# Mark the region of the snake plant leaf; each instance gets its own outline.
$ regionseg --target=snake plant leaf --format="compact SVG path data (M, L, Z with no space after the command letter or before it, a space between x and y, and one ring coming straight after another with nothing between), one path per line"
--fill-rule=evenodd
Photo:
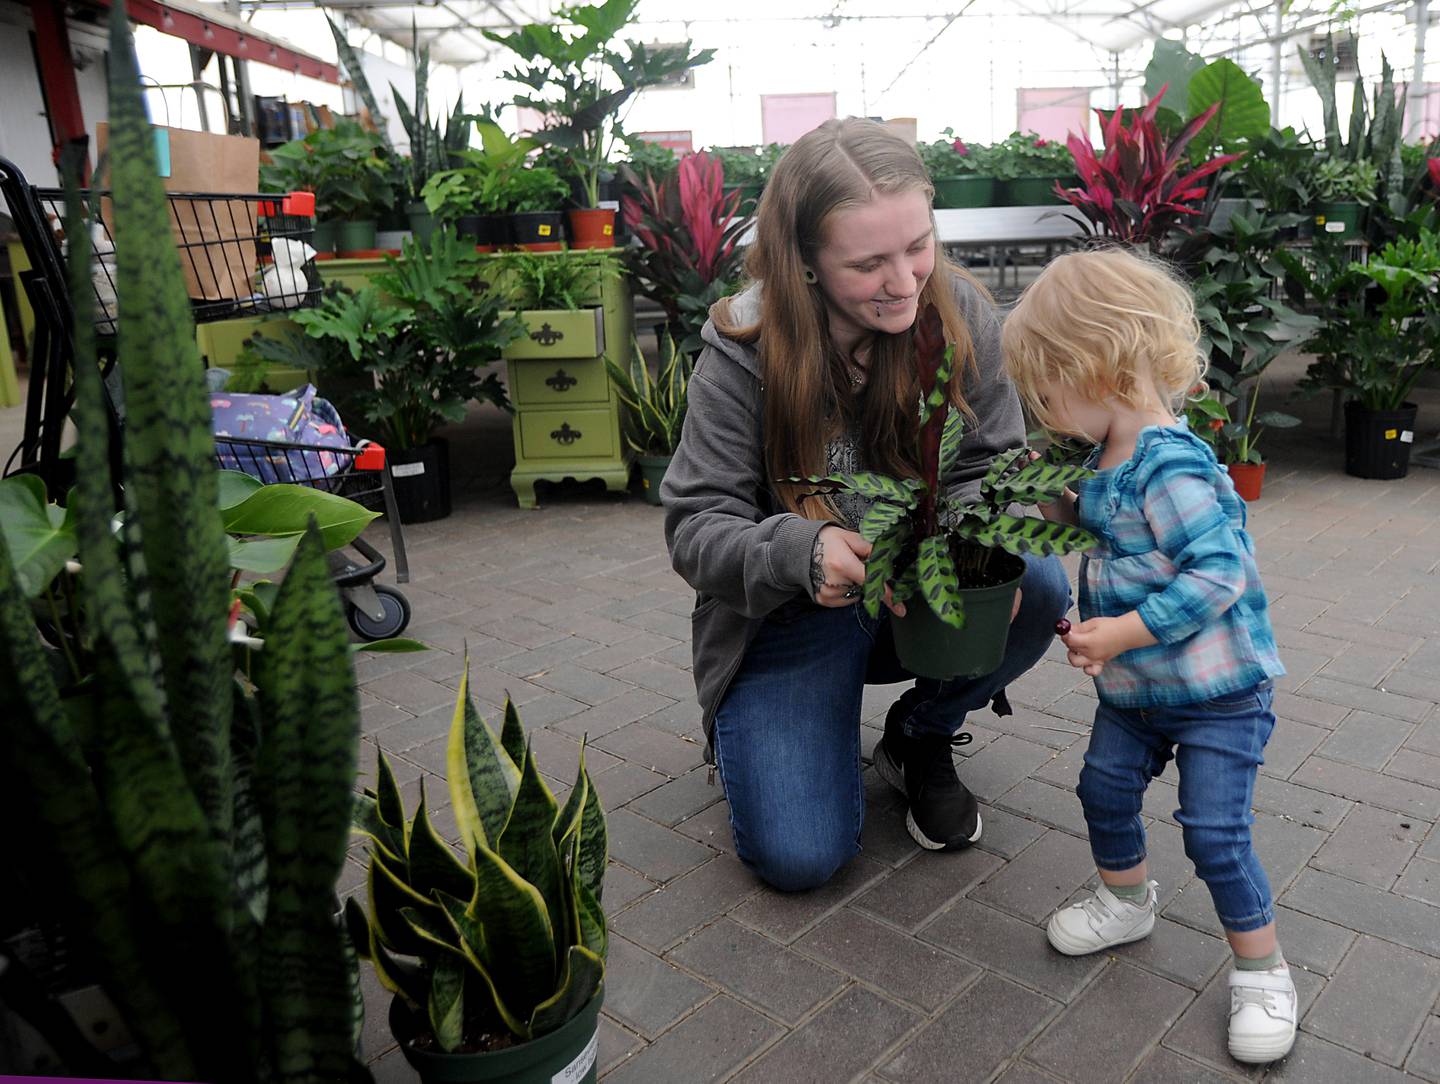
M463 959L446 956L436 958L432 972L430 993L427 1003L428 1017L438 1046L443 1052L454 1052L463 1040L465 1005L464 990L467 965Z
M572 945L566 954L560 986L553 996L535 1008L529 1022L531 1036L537 1037L554 1031L573 1018L594 995L604 978L605 964L601 957L582 945Z
M474 856L476 886L467 914L484 925L487 946L495 974L504 976L507 991L514 991L514 1008L535 1006L553 993L557 970L554 932L545 900L535 886L526 881L499 856L482 842L477 841Z
M221 847L229 839L233 806L230 782L231 653L227 633L229 563L219 513L210 401L194 331L190 300L176 249L169 206L156 163L156 145L141 93L139 72L123 3L112 5L109 62L110 171L117 296L134 300L119 307L118 330L126 419L124 448L127 521L140 524L139 545L146 568L157 572L147 580L158 638L171 731L189 782Z
M442 890L460 898L467 898L473 890L473 880L469 872L435 830L427 816L422 776L420 798L409 835L408 863L410 887L423 896L431 899L435 890Z
M983 478L981 487L982 493L989 493L1004 475L1011 470L1014 465L1028 455L1028 449L1021 447L1003 452L995 457Z
M447 772L453 811L473 866L476 846L492 846L504 828L518 783L518 770L497 743L488 726L479 715L468 694L468 651L447 745Z
M555 799L539 773L532 750L527 747L524 756L521 779L508 821L497 841L496 853L517 875L536 889L546 903L550 925L556 942L563 942L568 925L562 904L562 870L558 851L552 833L558 809ZM554 964L557 970L561 961L557 958Z
M354 89L361 99L377 127L377 132L389 152L394 152L383 117L357 53L349 43L344 33L327 15L326 20L330 28L341 63Z
M1017 517L1003 513L996 516L993 522L979 526L967 533L968 538L979 545L1000 548L1018 556L1030 553L1045 555L1062 555L1091 548L1096 542L1094 535L1082 528L1035 517Z
M454 944L459 945L467 954L483 961L489 959L487 945L483 925L468 914L468 897L461 899L440 890L435 893L435 898L445 913L455 935Z
M589 790L589 780L585 762L586 746L588 742L587 738L582 740L575 782L567 798L566 804L560 811L555 820L552 835L556 845L563 853L565 840L569 839L573 842L580 829L581 821Z
M1059 498L1066 487L1091 475L1092 471L1082 466L1066 464L1049 464L1042 460L1035 460L1019 470L991 484L988 491L1000 504L1014 502L1022 504L1049 503Z
M964 422L962 412L958 410L951 410L946 417L942 432L939 475L943 480L954 470L958 460L964 433Z
M415 653L431 650L428 644L406 637L390 637L385 639L351 644L352 652L399 653Z
M577 879L575 884L579 918L580 943L604 959L608 952L608 934L605 916L599 902L586 886Z
M238 504L222 509L222 520L226 533L276 538L302 535L313 518L320 529L326 550L333 550L349 544L380 514L344 497L308 486L289 484L274 484L261 487Z
M448 950L458 957L463 955L457 934L442 911L438 910L434 913L426 913L410 907L400 908L399 914L408 925L412 934L421 940L441 949Z
M382 944L403 955L421 955L425 946L401 914L402 909L411 908L432 920L442 911L437 903L418 894L387 864L372 854L367 881L368 901L372 924Z
M395 777L383 750L377 750L377 796L376 807L379 819L382 825L399 831L402 846L389 848L396 854L403 855L408 852L408 829L404 814L403 805Z
M382 986L390 992L400 994L417 1004L423 1004L428 994L429 982L423 970L418 966L406 960L398 959L388 951L379 938L378 932L372 925L368 931L368 946L367 955Z
M529 1039L531 1035L527 1019L513 1012L497 988L492 972L493 965L479 957L468 942L462 941L461 948L471 966L470 976L479 980L480 986L478 992L486 1006L492 1008L508 1030L522 1041ZM475 992L472 984L472 1005Z
M876 501L866 513L860 525L859 533L867 540L873 543L895 527L911 509L882 499Z
M94 789L89 765L68 721L4 541L0 537L0 719L0 758L12 771L8 794L35 814L34 836L76 875L70 897L80 928L90 931L117 985L112 990L155 1071L171 1079L195 1079L196 1063L177 1019L168 1010L141 947L132 909L115 905L117 900L131 899L132 881Z
M250 495L263 488L263 482L251 475L240 471L221 469L217 473L218 506L222 510L233 508L244 502Z
M950 542L947 535L931 535L920 541L916 563L920 593L934 614L947 624L957 629L963 628L965 624L964 602L958 588L954 563L950 551Z
M74 525L64 508L48 502L44 481L35 475L17 475L0 480L0 531L11 554L18 582L25 598L36 598L54 579L78 550Z
M500 737L501 746L517 769L521 768L524 762L527 750L523 727L517 710L513 702L507 694L503 715L503 722Z
M608 833L602 804L597 790L586 771L586 800L574 859L576 875L580 883L599 901L602 897L605 870L608 864Z
M384 823L380 816L378 800L371 791L356 796L352 812L352 831L367 837L391 859L401 863L406 850L404 834L402 830Z
M869 557L866 562L866 576L862 597L866 611L873 617L877 616L882 603L886 584L893 579L895 563L912 534L912 528L908 520L899 520L895 529L875 539Z
M243 929L256 933L265 919L268 907L268 869L264 823L254 785L255 749L258 744L260 729L255 698L244 694L237 682L235 695L234 730L234 784L235 806L234 835L234 881L238 905L253 926L249 927L237 919L231 937L240 936ZM257 943L245 945L242 956L259 951Z

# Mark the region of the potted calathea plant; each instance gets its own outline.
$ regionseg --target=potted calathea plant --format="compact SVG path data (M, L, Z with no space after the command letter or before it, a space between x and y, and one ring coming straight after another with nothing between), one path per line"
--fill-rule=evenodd
M88 239L77 197L70 197L76 480L66 517L78 537L79 563L61 573L68 611L82 616L82 636L38 623L17 577L17 557L0 541L0 757L8 772L0 809L18 831L9 857L7 913L20 905L62 927L73 952L94 968L133 1040L123 1064L76 1043L59 1052L75 1075L226 1082L366 1080L369 1074L357 1063L353 960L335 916L334 886L344 861L359 737L359 716L346 627L317 528L309 528L276 595L263 650L248 675L238 668L232 638L227 545L219 511L209 405L123 1L112 5L109 55L112 199L120 305L117 364L126 406L123 465L110 459L106 402L97 359ZM61 1039L81 1040L77 1028L54 1027L59 1009L30 1001L30 1019ZM18 970L7 957L5 1002L17 1010ZM115 476L124 486L124 517L116 519ZM84 153L68 155L67 174L76 178Z
M1033 457L1026 447L1011 449L995 457L974 499L960 499L946 492L944 480L958 459L964 420L945 393L952 373L954 347L945 343L941 318L932 305L917 319L914 336L921 391L917 455L922 477L898 479L872 472L788 480L818 484L817 493L847 491L872 500L859 531L872 544L861 601L869 614L877 616L888 584L894 601L906 603L905 617L893 619L894 640L900 661L912 674L943 679L994 672L1003 658L1014 599L1025 569L1021 553L1062 554L1091 548L1097 540L1083 528L1010 513L1011 504L1053 503L1068 486L1092 473L1084 467Z
M632 359L627 370L608 357L604 360L612 382L626 411L625 440L638 457L646 503L661 505L660 486L678 445L687 408L687 395L691 366L691 355L677 349L674 339L663 337L658 375L652 375L638 343L634 343Z
M594 1082L598 1012L602 1002L608 934L601 898L608 847L604 812L586 768L583 745L575 783L562 807L544 782L514 706L507 700L498 737L481 718L469 697L467 676L461 682L447 747L447 783L463 849L462 858L440 837L428 819L423 786L415 812L406 816L393 774L382 752L375 787L356 802L354 829L370 839L368 915L353 898L346 904L346 921L358 954L371 962L381 983L395 994L389 1019L404 1055L425 1082Z

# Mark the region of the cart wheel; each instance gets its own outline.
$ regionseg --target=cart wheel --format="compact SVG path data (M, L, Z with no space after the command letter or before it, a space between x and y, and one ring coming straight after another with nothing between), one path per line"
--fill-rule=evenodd
M376 584L373 588L385 614L378 621L356 607L347 608L347 618L352 629L363 639L374 641L397 636L406 628L411 618L411 607L405 596L392 586Z

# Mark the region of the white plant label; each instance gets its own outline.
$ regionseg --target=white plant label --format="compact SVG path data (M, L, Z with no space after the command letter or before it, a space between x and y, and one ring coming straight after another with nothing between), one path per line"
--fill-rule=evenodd
M423 475L425 472L425 466L423 462L415 462L417 463L399 464L393 465L391 469L393 477L407 477Z
M1342 221L1326 221L1325 226L1326 232L1331 233L1343 233L1346 228L1346 224Z
M1403 443L1413 443L1414 437L1413 431L1406 430L1401 433L1399 440Z
M579 1084L594 1064L597 1057L598 1027L583 1051L570 1063L559 1072L551 1076L551 1084Z

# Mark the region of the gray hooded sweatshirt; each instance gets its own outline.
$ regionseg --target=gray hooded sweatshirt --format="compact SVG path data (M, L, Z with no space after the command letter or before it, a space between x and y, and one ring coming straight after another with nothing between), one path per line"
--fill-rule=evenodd
M698 592L692 618L693 671L708 743L717 709L750 644L768 615L786 603L811 604L810 561L816 537L826 523L787 512L769 482L764 463L762 367L754 348L721 335L710 320L701 333L707 344L697 359L688 391L688 408L681 441L662 484L666 538L674 569ZM987 300L969 283L956 277L956 295L974 341L977 366L962 389L979 422L966 430L954 470L943 479L952 495L972 496L994 456L1024 443L1025 429L1018 397L1002 366L999 318ZM732 301L735 323L749 326L758 320L763 298L758 283Z

